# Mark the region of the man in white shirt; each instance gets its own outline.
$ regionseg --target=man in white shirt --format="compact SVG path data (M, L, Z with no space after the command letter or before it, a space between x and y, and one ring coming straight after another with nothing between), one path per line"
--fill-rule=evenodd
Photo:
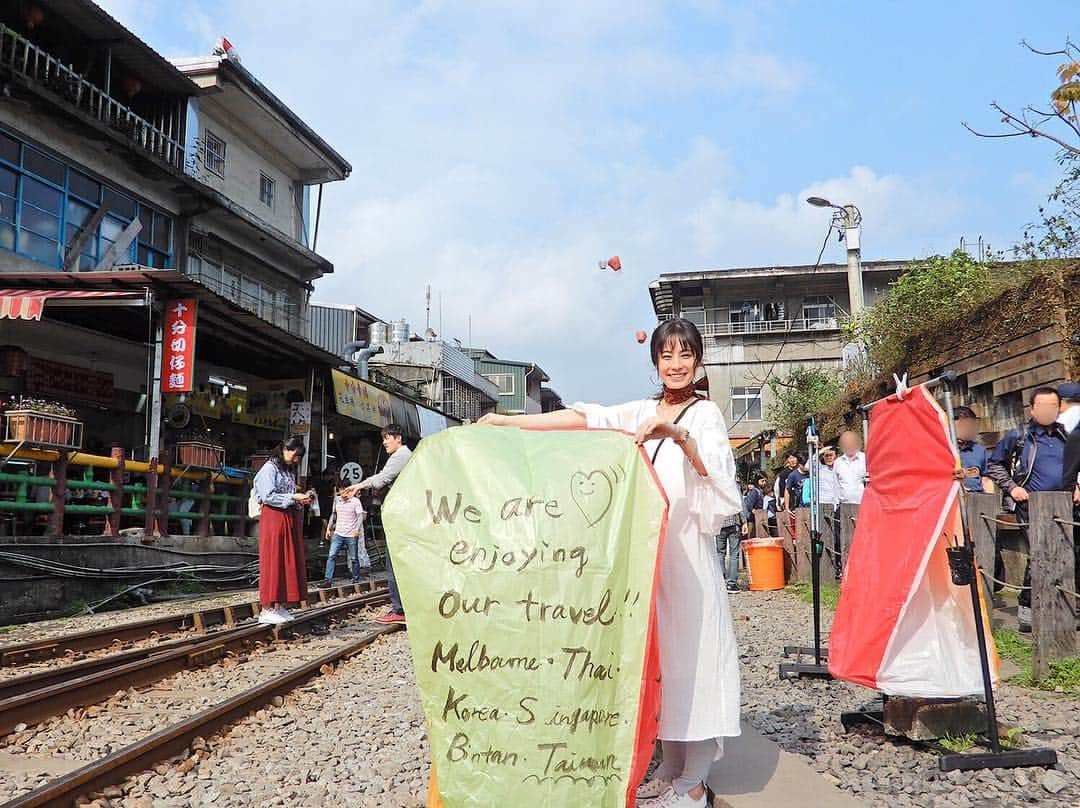
M1063 425L1067 433L1071 433L1080 421L1080 383L1068 382L1058 388L1060 399L1060 410L1057 421Z
M834 466L836 474L839 498L839 503L860 504L863 495L867 474L865 454L861 451L862 445L860 436L849 429L841 434L838 441L841 454L836 460Z

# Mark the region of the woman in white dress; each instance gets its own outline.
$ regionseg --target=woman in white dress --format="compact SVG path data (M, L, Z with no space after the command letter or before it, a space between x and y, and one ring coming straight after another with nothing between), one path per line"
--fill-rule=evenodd
M725 518L742 509L723 415L715 403L695 396L693 380L703 358L702 336L689 320L678 318L663 322L652 335L650 352L664 390L658 397L610 407L578 403L568 410L536 415L485 415L479 423L501 426L618 428L633 433L653 461L669 501L668 529L662 553L656 600L662 685L659 739L662 743L662 762L653 780L639 788L640 805L652 808L699 808L706 804L704 782L711 764L723 751L723 738L740 735L740 686L738 657L724 574L713 540Z

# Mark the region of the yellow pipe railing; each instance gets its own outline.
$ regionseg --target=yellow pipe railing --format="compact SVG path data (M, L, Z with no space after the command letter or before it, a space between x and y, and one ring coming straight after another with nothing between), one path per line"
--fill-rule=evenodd
M0 446L0 456L46 462L56 462L60 457L60 451L48 450L21 448L16 451L11 446ZM174 467L170 469L172 477L200 481L211 477L213 482L235 485L244 485L247 481L216 473L179 469ZM78 452L68 454L69 465L89 466L104 469L117 469L120 463L115 458ZM150 473L150 464L144 461L124 460L124 467L126 471L141 473ZM163 474L165 469L164 464L158 463L157 474Z

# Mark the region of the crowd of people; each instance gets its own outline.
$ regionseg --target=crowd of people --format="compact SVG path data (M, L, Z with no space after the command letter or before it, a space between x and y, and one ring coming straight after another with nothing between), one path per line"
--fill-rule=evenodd
M808 458L798 451L789 451L784 458L784 463L771 479L764 471L753 473L743 495L741 512L729 517L716 537L717 551L726 570L726 582L728 591L738 591L741 545L743 538L757 538L754 511L764 511L769 537L796 536L796 509L809 506L813 494ZM837 441L838 447L826 446L820 450L818 468L818 498L821 505L826 506L824 535L832 538L834 569L838 580L841 573L841 554L839 520L839 506L845 503L860 504L868 478L866 460L860 436L856 432L848 430L841 433Z
M1080 384L1069 382L1057 387L1037 387L1030 398L1029 419L1021 428L1010 430L992 447L981 443L976 413L968 406L956 406L953 413L964 490L973 493L1001 493L1003 511L1012 512L1026 541L1029 521L1028 499L1031 492L1072 491L1076 517L1080 521L1080 429ZM725 569L728 591L738 591L742 539L755 536L754 510L765 512L770 536L795 536L795 509L810 505L811 495L807 457L791 450L772 478L763 471L752 474L744 492L742 513L730 516L716 536L716 548ZM826 507L824 535L832 540L835 572L838 581L842 570L838 508L843 503L859 504L869 477L859 434L847 430L839 435L837 446L823 446L819 456L819 502ZM1018 621L1021 632L1031 631L1030 567L1027 563L1018 600ZM1080 592L1080 541L1074 541L1077 588ZM994 575L1000 579L1002 571L1000 564Z

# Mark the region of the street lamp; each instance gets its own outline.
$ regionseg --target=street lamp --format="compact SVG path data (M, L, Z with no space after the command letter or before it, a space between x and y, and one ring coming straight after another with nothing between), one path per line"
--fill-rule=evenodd
M861 267L860 235L861 229L861 213L855 205L850 203L843 206L835 205L823 197L811 196L806 199L807 203L816 207L833 209L833 222L838 228L842 226L847 249L848 282L850 309L852 316L857 315L864 307L864 300Z

